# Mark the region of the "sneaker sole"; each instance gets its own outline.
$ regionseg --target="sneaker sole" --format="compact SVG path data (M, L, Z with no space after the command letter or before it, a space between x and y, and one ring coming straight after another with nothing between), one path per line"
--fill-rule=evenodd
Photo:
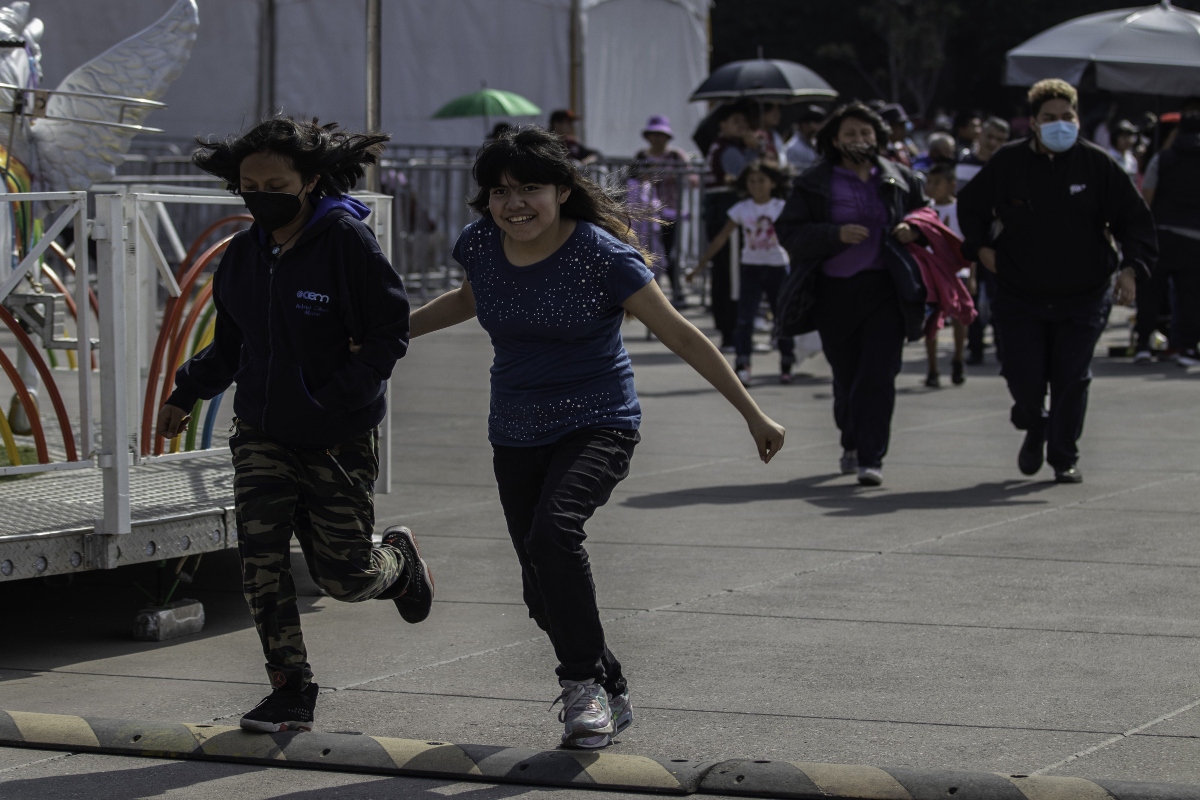
M594 730L590 731L582 730L572 735L564 733L561 739L562 747L588 749L606 746L611 742L611 737L617 733L614 722L610 721L609 727L613 730ZM591 740L598 740L603 738L609 740L602 744L586 744Z
M409 530L396 530L396 533L408 543L417 557L425 583L425 588L430 599L429 606L418 609L414 609L405 602L406 593L393 600L402 618L410 624L417 624L423 621L429 616L435 589L432 573L428 565L420 555L415 535Z
M860 476L858 479L858 484L862 486L871 487L877 487L882 485L882 478L878 478L871 476Z
M274 733L290 731L303 732L311 732L314 724L310 722L291 721L279 723L272 723L264 721L242 719L239 726L245 731L260 733Z
M563 740L559 746L564 749L580 749L587 750L602 749L611 745L613 735L606 734L590 737L579 738L572 740Z

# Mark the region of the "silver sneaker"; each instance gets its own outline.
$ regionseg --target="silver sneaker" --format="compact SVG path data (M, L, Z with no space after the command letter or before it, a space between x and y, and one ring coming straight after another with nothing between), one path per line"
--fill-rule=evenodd
M611 735L605 734L578 739L571 743L572 747L584 749L599 749L609 746L612 742L614 737L629 727L633 720L633 711L628 689L619 695L608 694L608 702L615 730Z
M613 736L619 734L629 727L633 721L633 710L628 689L619 695L608 695L608 701L615 728Z
M613 717L610 711L607 694L604 689L592 680L582 681L559 680L562 691L550 708L562 701L564 707L559 713L559 721L565 725L561 741L564 747L589 746L581 744L581 740L605 738L610 739L615 730ZM606 746L609 742L591 746Z

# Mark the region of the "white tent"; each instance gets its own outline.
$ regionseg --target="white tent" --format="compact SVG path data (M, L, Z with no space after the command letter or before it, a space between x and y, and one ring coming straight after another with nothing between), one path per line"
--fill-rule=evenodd
M486 85L520 93L547 111L569 107L575 98L585 142L609 155L631 155L642 143L639 133L649 114L668 114L682 146L703 114L703 106L688 103L687 96L707 75L708 49L706 26L709 0L384 0L382 23L382 121L397 144L476 145L483 139L483 120L431 120L432 114L448 100ZM164 99L170 107L151 116L147 124L163 128L172 139L232 132L253 123L270 103L289 114L314 116L360 129L365 121L366 24L365 0L199 0L201 26L190 64ZM151 23L169 7L172 0L106 0L102 3L82 3L77 0L31 0L32 13L44 20L46 31L42 41L45 84L56 85L71 69ZM266 8L273 7L274 27L264 26ZM273 48L274 83L269 81L271 59L261 58ZM580 69L572 88L572 57ZM544 117L519 121L545 123Z

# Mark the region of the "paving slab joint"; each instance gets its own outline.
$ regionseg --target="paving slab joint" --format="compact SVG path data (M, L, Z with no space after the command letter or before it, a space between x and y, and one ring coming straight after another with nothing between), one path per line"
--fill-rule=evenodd
M250 733L231 726L94 718L0 710L0 745L145 757L176 758L465 781L680 795L700 793L795 800L1142 800L1200 800L1200 786L974 772L748 759L709 761L652 758L609 751L539 750L334 733Z

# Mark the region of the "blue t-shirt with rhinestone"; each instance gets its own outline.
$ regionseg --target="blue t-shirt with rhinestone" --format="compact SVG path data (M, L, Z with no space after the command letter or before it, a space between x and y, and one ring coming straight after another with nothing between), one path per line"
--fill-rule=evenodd
M580 221L561 248L543 261L522 268L511 265L502 249L502 232L489 216L466 226L452 251L455 259L464 269L475 297L478 320L491 337L495 355L491 371L490 442L506 446L537 446L551 443L578 429L601 427L634 430L640 426L641 411L634 387L632 366L620 335L624 301L654 279L639 251L595 225Z

